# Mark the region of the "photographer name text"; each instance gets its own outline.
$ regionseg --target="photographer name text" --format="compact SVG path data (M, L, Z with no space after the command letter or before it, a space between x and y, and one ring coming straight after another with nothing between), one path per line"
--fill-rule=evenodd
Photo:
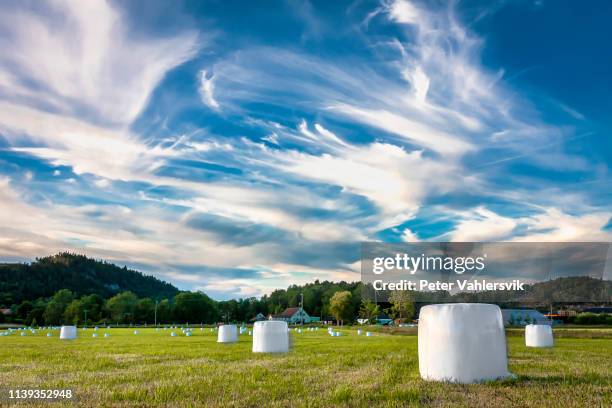
M423 279L417 281L405 280L401 280L394 282L386 282L382 280L377 280L373 281L373 286L376 291L384 291L388 290L393 291L399 290L422 291L451 291L457 289L461 291L497 291L501 290L518 291L524 290L525 283L515 279L510 282L492 282L484 279L480 280L458 280L450 282L438 281L431 281Z

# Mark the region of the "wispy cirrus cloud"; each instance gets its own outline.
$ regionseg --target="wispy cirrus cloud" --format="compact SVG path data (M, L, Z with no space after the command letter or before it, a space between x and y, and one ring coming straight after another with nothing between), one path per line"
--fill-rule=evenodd
M4 51L0 57L0 68L3 77L11 78L10 87L1 89L4 94L29 95L35 98L14 98L27 105L44 105L46 109L100 124L121 127L132 122L144 108L151 93L168 71L194 56L202 38L194 31L186 31L175 36L155 38L140 38L132 32L125 18L116 7L105 1L92 1L85 4L77 1L43 2L29 8L25 4L7 5L0 19L0 27L3 33L0 37L0 45Z

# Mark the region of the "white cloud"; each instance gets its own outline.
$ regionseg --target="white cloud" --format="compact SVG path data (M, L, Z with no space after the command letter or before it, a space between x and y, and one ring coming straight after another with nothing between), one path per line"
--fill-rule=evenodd
M600 211L590 212L580 215L571 215L563 212L556 208L547 208L543 213L535 215L524 221L528 227L526 236L514 238L515 241L521 241L528 242L532 241L541 242L595 242L600 241L604 242L612 240L612 232L603 230L612 216L612 212L608 211Z
M400 23L407 24L417 24L421 22L422 13L412 2L400 0L391 2L389 8L389 12L392 19Z
M483 207L478 207L470 211L459 212L455 215L460 220L450 235L453 241L506 241L529 242L580 242L607 241L612 238L612 233L603 229L610 220L612 212L606 211L589 212L581 215L571 215L553 207L543 208L541 212L531 216L523 216L514 218L500 215ZM520 233L516 231L520 229Z
M151 92L169 70L192 57L198 48L198 38L195 32L187 31L172 37L160 38L141 38L131 35L123 15L107 1L99 0L84 2L73 1L56 1L39 4L40 12L15 8L6 8L0 17L0 28L5 32L0 38L0 48L4 49L0 56L0 78L9 78L9 86L23 93L33 94L39 103L46 102L64 114L73 116L88 117L96 122L117 126L123 126L132 122L144 108ZM31 90L25 83L35 84Z
M13 147L15 151L26 152L50 161L55 165L71 166L76 174L90 173L104 178L128 180L135 178L135 174L145 173L159 164L158 158L164 156L164 151L151 149L128 132L120 132L97 126L75 119L5 102L0 102L0 128L7 139L14 145L32 144L38 147Z
M409 152L395 145L383 143L375 143L358 147L350 146L341 150L333 150L320 156L298 152L272 152L272 158L278 160L278 164L270 164L284 171L298 175L303 178L339 186L352 193L364 196L377 205L388 216L404 218L417 209L428 191L437 189L439 193L450 190L453 186L446 181L454 170L453 164L445 164L424 158L421 151Z
M463 218L455 227L451 234L452 241L465 242L492 241L502 241L508 239L517 225L517 220L501 216L483 207L478 207L472 212L463 213Z
M385 110L377 110L363 109L347 105L331 105L330 109L351 117L352 119L403 137L407 139L408 141L440 153L450 155L460 155L474 149L470 143L465 141L460 137L434 128L422 121L411 119L407 117L398 115Z
M403 242L418 242L420 241L416 234L412 231L410 229L406 228L402 233L401 237Z
M137 36L131 31L127 20L115 6L103 0L93 0L86 3L71 1L40 3L35 8L9 7L0 15L0 29L4 32L0 39L0 87L10 95L15 96L8 101L0 101L0 129L16 151L28 153L50 161L54 164L70 166L76 174L89 173L103 178L129 180L143 178L162 163L160 159L168 154L169 150L148 145L126 129L142 112L153 90L168 71L192 57L199 47L198 34L193 31L187 31L171 36L155 38Z
M212 73L205 70L201 70L198 75L200 84L199 87L199 92L202 100L206 105L215 110L219 109L219 105L214 96L214 76Z

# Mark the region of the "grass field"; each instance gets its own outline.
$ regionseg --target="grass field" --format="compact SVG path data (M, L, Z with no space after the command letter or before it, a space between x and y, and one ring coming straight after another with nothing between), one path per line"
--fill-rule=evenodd
M251 337L241 334L239 344L216 344L216 333L194 329L193 336L170 337L170 330L140 329L140 335L134 335L130 329L99 330L100 338L91 338L93 330L79 331L80 339L60 342L57 330L51 338L43 331L23 337L15 334L0 338L0 389L17 388L72 388L79 399L72 404L82 406L212 406L353 407L456 406L460 407L523 406L593 407L612 406L612 340L608 338L560 338L553 349L526 349L522 336L508 336L510 369L517 377L511 380L472 385L459 385L421 381L418 372L417 337L413 335L393 335L377 333L374 337L357 336L354 330L343 330L344 336L331 338L322 329L317 332L292 333L293 350L285 355L251 354ZM106 330L112 334L108 339L101 336ZM5 395L0 405L9 405Z

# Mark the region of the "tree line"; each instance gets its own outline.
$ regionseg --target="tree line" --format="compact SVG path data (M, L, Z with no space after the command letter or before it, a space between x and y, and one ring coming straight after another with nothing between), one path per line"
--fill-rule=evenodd
M106 299L97 294L86 295L78 297L71 291L67 289L61 289L48 299L42 298L32 301L27 300L14 307L16 319L27 325L35 326L69 324L81 325L88 324L152 324L156 322L162 324L181 322L212 323L218 321L219 311L216 302L203 293L199 292L182 292L170 299L155 301L148 297L140 298L130 291L125 291Z
M269 295L236 300L216 301L201 292L181 292L171 298L156 300L149 297L140 297L129 291L124 291L106 299L98 294L78 296L71 290L61 289L50 297L24 301L11 307L14 312L14 320L31 326L70 324L144 324L201 323L208 324L220 322L247 322L260 313L265 316L277 314L289 307L299 306L303 295L304 309L312 316L317 316L324 320L333 320L352 323L358 317L375 320L383 311L394 317L410 319L414 313L414 304L409 296L399 292L391 296L389 308L383 310L381 306L369 301L361 301L361 283L316 282L302 286L293 285L287 289L276 290Z

